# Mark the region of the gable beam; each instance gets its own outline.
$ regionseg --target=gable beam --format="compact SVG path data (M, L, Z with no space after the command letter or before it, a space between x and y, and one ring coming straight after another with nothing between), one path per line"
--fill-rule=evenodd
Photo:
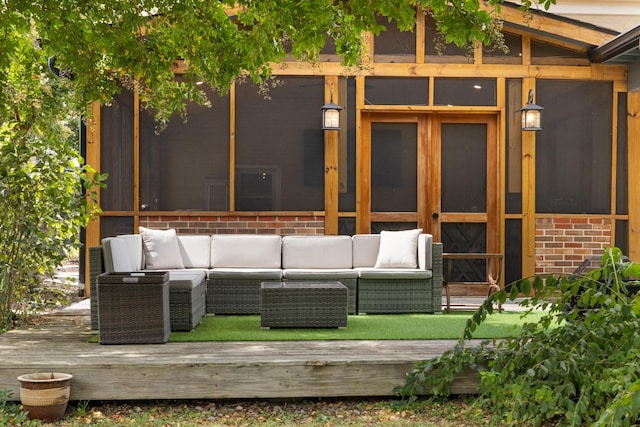
M537 12L534 10L526 13L514 7L503 4L500 8L500 12L496 15L504 21L504 27L507 28L511 27L520 28L535 34L545 35L548 37L558 38L588 46L594 47L599 46L612 39L615 35L608 32L602 31L586 26L583 27L561 19L555 19L549 15ZM484 0L480 6L483 10L495 12L495 8L491 6Z

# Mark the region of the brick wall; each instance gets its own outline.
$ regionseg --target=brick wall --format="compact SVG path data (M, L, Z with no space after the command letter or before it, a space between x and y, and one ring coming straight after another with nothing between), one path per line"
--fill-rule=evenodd
M159 229L174 228L178 234L270 234L293 235L324 234L324 217L318 216L253 216L235 215L213 216L188 216L184 215L176 216L163 215L159 216L140 217L140 226Z
M612 242L611 229L611 221L607 219L593 218L576 218L559 217L555 218L540 218L536 220L536 274L558 273L571 274L587 256L601 255L606 247L610 247Z

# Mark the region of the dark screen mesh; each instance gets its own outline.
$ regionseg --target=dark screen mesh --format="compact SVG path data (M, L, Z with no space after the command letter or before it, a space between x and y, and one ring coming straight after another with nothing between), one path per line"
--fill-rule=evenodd
M101 163L100 168L102 173L109 174L106 182L107 188L102 190L100 202L102 210L110 211L133 210L133 188L132 184L134 175L133 154L134 129L133 122L134 117L133 110L133 93L124 89L120 94L115 95L111 105L102 107L101 112L101 144L100 149Z
M280 84L268 91L268 99L252 84L240 84L236 90L236 185L235 192L236 210L244 211L263 210L324 210L324 134L321 128L321 107L324 103L324 77L288 77L278 79Z
M542 130L536 134L536 210L540 213L609 213L611 201L611 183L612 151L611 147L612 109L612 83L594 81L538 80L537 84L536 103L544 107L542 114Z
M223 97L212 91L206 91L211 104L210 108L192 103L187 106L186 123L182 117L173 116L167 128L158 134L153 117L147 111L141 111L140 118L140 190L141 210L208 210L217 211L229 209L228 197L229 179L229 96Z

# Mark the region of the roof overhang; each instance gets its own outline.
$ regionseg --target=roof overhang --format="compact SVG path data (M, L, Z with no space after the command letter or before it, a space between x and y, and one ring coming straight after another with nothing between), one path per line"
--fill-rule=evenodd
M590 54L591 61L595 63L612 64L621 64L627 66L627 90L630 92L640 92L640 26L637 26L592 50Z
M592 51L590 56L592 61L596 63L617 64L631 64L640 62L640 25L630 30L599 46Z

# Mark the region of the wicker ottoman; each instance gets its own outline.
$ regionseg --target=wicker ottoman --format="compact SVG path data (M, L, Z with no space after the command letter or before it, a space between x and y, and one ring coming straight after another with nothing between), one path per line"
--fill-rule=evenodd
M170 333L169 296L169 274L165 272L147 272L145 273L103 273L97 279L99 339L100 344L134 344L167 343Z
M170 322L172 331L189 331L195 328L200 322L206 311L206 294L205 273L202 271L191 272L187 271L172 271L170 274Z
M262 282L261 287L262 300L261 317L261 327L266 328L330 328L347 327L348 295L347 288L339 282Z

